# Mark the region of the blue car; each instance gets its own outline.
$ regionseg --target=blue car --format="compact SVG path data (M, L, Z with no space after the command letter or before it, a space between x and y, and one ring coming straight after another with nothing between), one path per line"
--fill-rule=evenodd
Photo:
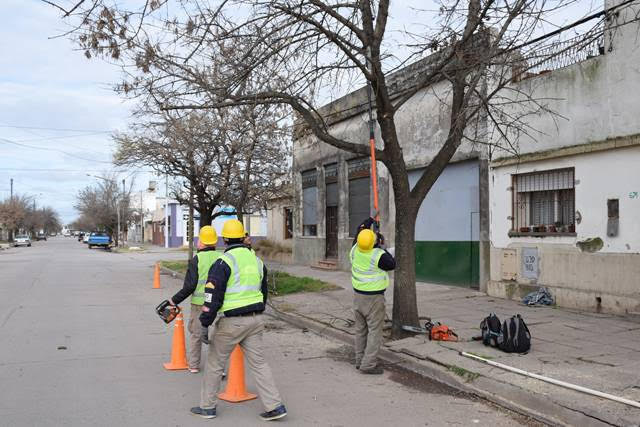
M102 232L91 232L87 242L89 249L93 248L94 246L99 247L103 247L107 250L111 245L112 241L110 236L106 233Z

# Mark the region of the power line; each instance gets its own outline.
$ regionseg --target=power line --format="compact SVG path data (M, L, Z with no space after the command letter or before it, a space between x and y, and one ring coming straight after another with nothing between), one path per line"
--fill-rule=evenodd
M60 128L38 127L27 126L7 125L0 125L0 127L5 128L25 129L40 130L58 131L63 132L74 132L97 133L110 133L114 130L94 130L80 129Z
M0 171L8 171L31 172L91 172L95 172L99 173L104 172L104 169L96 169L92 170L88 169L74 169L36 168L6 168L2 167ZM125 168L127 169L114 170L113 173L123 173L131 171L135 172L148 173L156 173L152 170L140 170L133 168Z
M33 146L24 144L3 138L0 137L0 142L3 142L23 147L28 148L41 150L48 151L58 152L67 155L67 156L90 162L95 162L99 163L112 164L112 161L107 161L91 159L86 158L69 153L63 150L56 149L54 148Z
M74 138L91 136L100 135L104 135L104 132L95 132L93 133L88 133L72 135L63 136L49 137L42 137L38 138L22 139L16 140L13 142L30 142L43 141L52 140L67 139Z

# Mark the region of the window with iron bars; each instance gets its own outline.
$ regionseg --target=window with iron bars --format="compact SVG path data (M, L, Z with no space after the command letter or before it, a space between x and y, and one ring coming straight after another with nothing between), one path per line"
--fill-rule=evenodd
M575 189L574 168L569 168L530 173L513 175L513 209L511 234L546 233L575 233Z

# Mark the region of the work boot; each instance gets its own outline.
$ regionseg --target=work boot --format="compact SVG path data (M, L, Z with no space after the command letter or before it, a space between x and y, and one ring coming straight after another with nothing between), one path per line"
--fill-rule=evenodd
M266 412L260 414L260 418L265 421L270 421L279 419L284 417L288 414L287 413L285 406L281 404L281 405L270 411Z
M194 415L202 417L202 418L211 419L216 417L216 408L212 408L206 409L199 407L192 407L190 411L192 415Z
M383 374L384 371L383 368L378 365L374 366L376 367L365 369L360 369L360 372L363 374L378 375Z

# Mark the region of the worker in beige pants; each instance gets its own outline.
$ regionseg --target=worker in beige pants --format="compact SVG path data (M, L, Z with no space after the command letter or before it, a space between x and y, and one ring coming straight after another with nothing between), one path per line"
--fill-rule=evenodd
M262 350L263 346L262 337L264 329L264 315L257 313L252 315L233 317L223 317L217 323L211 339L211 346L208 353L202 387L200 407L205 408L216 407L219 388L224 368L235 346L239 344L243 350L248 366L254 377L259 394L264 406L267 411L273 410L281 404L282 400L275 384L271 370L263 356Z
M217 414L217 397L224 368L235 346L240 345L245 354L249 369L253 375L265 410L259 417L267 421L279 419L287 415L270 368L263 357L262 342L264 327L264 311L267 298L267 270L263 263L244 242L246 236L241 222L237 220L227 220L223 227L222 235L227 247L225 251L210 269L205 288L204 305L199 319L203 327L208 328L218 318L215 330L209 335L211 343L209 351L202 385L200 406L191 408L190 413L205 418L215 418Z
M382 334L385 315L385 301L384 294L389 284L389 278L388 271L395 269L395 260L389 252L382 248L383 237L368 228L364 228L358 233L356 242L350 253L350 259L352 266L352 284L354 291L355 347L355 364L362 374L383 374L383 368L377 364L377 357L382 341Z

